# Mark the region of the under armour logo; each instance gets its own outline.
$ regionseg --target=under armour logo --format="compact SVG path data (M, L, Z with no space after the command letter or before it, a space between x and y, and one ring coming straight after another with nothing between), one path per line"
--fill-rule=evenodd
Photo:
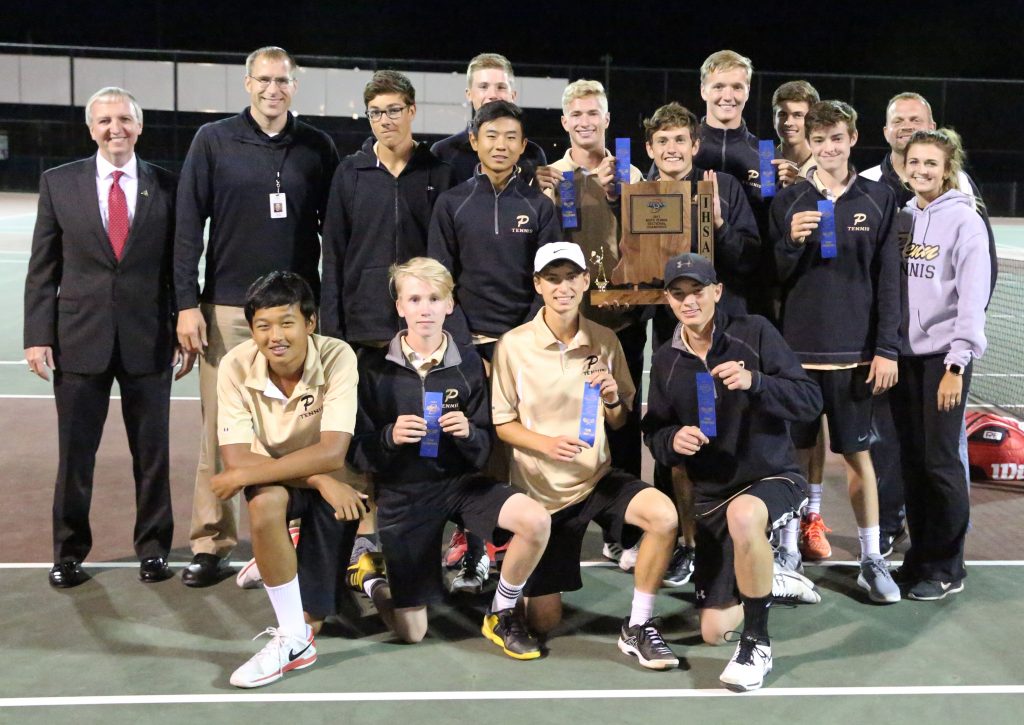
M309 409L309 407L313 404L314 400L314 396L310 394L305 394L299 398L301 403L302 401L304 411Z
M693 266L693 261L690 259L686 259L684 260L680 260L676 262L677 269L689 268Z

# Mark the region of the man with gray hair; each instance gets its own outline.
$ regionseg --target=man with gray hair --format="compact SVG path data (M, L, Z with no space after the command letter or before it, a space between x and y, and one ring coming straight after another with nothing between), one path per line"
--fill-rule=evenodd
M249 339L250 332L243 314L246 290L254 280L276 269L300 273L319 299L320 232L325 214L330 183L340 158L330 136L288 113L297 87L295 59L282 48L270 46L254 50L246 60L245 86L251 104L238 114L200 127L184 162L178 194L174 259L175 286L179 313L177 336L184 350L201 354L200 380L203 426L193 502L190 537L194 558L181 577L186 586L200 587L215 584L227 575L227 558L237 543L238 497L221 502L211 491L210 478L222 469L217 440L217 368L222 357L233 347ZM209 221L205 283L200 295L198 268L204 249L204 228Z
M25 286L24 351L30 371L47 381L52 370L58 421L58 465L53 508L54 564L48 575L52 587L71 588L88 580L80 565L92 547L89 513L95 464L114 379L120 387L122 413L132 455L136 494L134 547L140 562L139 577L142 582L159 582L172 576L166 560L172 541L173 525L169 480L169 406L172 366L181 361L178 379L189 372L195 358L175 347L171 254L173 244L176 179L171 172L140 160L133 151L144 124L142 110L131 92L110 86L94 93L86 105L85 119L98 154L44 172L40 183L39 204Z
M511 63L505 56L495 53L481 53L474 57L468 65L466 74L467 84L465 95L471 107L471 119L484 103L502 99L515 104L518 94L515 85L515 79ZM460 132L437 142L430 148L438 158L453 166L456 185L475 176L479 159L469 140L469 124ZM519 162L524 178L532 180L534 168L546 165L547 160L542 148L532 141L528 141Z

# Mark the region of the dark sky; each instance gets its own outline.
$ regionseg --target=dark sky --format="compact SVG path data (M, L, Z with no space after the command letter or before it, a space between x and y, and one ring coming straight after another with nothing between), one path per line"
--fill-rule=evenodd
M502 51L517 63L599 65L603 54L610 53L616 65L696 68L709 52L728 46L752 57L756 68L776 71L1003 78L1024 79L1024 0L936 2L770 2L634 0L583 2L401 2L296 1L275 3L180 0L95 1L91 2L4 0L0 28L0 41L244 52L265 44L281 45L299 55L307 54L449 60L462 61L482 50Z

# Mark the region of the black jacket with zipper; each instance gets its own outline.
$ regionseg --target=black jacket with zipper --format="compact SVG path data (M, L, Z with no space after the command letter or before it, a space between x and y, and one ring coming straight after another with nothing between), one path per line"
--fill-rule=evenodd
M447 348L441 364L431 369L423 379L403 355L400 332L386 348L371 350L360 356L357 422L348 457L358 469L373 475L376 487L436 481L479 472L486 463L492 446L488 387L481 359L472 345L457 345L449 335ZM426 392L440 392L443 396L443 413L460 409L470 421L470 436L464 439L441 433L437 458L420 457L418 444L396 445L392 437L394 423L400 415L424 415L423 399Z
M442 194L435 205L428 238L429 255L444 264L454 276L458 306L445 325L460 342L468 341L467 332L497 337L529 320L536 298L532 278L535 253L540 245L559 240L562 233L552 201L536 188L526 183L517 171L500 193L495 190L488 176L482 173Z
M321 306L321 329L324 334L355 342L387 341L402 327L395 308L388 276L389 266L426 254L428 229L433 206L439 195L453 185L451 167L434 156L425 143L417 144L407 165L396 178L380 164L373 150L374 140L371 136L359 151L345 158L335 172L331 187L323 238L323 288Z
M647 412L642 421L645 442L658 463L668 466L684 465L700 499L725 499L747 485L767 476L799 472L788 423L813 420L822 408L821 390L808 376L779 333L766 318L755 315L731 317L719 308L715 316L712 343L704 361L688 351L682 342L678 325L670 344L663 345L653 356ZM718 364L740 360L753 377L750 390L727 390L720 379L714 378L717 434L693 456L684 456L673 451L672 440L681 427L699 425L696 373L710 373Z

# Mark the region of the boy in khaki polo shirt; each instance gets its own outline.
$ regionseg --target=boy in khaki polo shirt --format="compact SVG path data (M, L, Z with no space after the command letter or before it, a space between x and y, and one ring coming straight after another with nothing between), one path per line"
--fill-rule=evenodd
M677 515L669 499L650 485L612 467L604 429L606 419L611 427L621 426L633 402L634 390L619 342L612 331L580 316L579 305L591 282L581 248L574 243L558 242L540 246L534 260L534 285L545 305L533 320L506 333L496 346L492 374L492 420L499 438L513 448L512 483L543 504L552 515L549 544L525 587L527 619L533 631L543 634L554 628L562 618L561 592L582 588L579 564L583 537L590 520L603 524L626 546L632 546L644 532L635 569L635 586L631 614L624 620L618 645L623 652L637 657L642 666L661 670L679 665L652 620L654 599L675 544Z
M279 624L264 631L272 641L231 675L230 684L247 689L272 683L288 671L308 667L317 660L314 637L325 617L334 612L337 584L360 519L365 513L364 495L339 479L355 425L358 376L354 351L343 341L313 334L316 324L314 299L309 285L295 273L278 271L268 274L251 285L244 310L253 338L232 349L223 359L218 371L218 435L225 471L211 480L214 493L224 501L243 489L249 506L253 551ZM287 521L298 518L304 522L297 550L292 544Z

